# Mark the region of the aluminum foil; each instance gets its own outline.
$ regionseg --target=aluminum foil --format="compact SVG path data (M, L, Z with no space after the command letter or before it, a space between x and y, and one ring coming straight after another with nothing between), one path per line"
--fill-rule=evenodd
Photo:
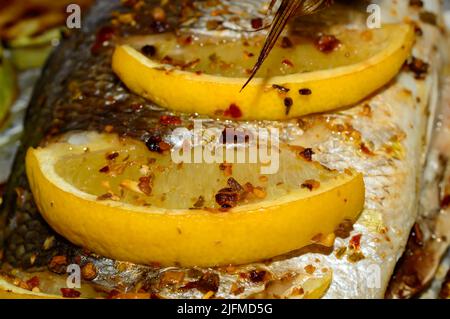
M41 70L39 69L33 69L20 73L18 77L19 94L11 109L10 114L7 120L0 129L0 184L6 182L10 172L14 157L19 145L19 141L23 128L23 123L26 110L31 97L34 86L40 74Z
M32 91L35 83L39 77L40 71L39 69L33 69L19 74L18 80L20 89L20 93L11 110L11 114L9 119L1 129L0 136L0 182L5 182L9 174L14 156L15 153L19 144L19 140L23 127L23 121L26 108L30 100ZM447 270L450 266L450 253L447 260L442 264L435 281L431 287L423 296L423 298L436 298L439 292L441 282ZM445 15L450 28L450 12ZM448 0L445 5L450 5Z

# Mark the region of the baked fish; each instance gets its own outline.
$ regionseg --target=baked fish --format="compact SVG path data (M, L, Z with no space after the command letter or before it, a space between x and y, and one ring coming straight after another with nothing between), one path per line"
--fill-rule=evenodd
M450 226L450 218L448 206L449 176L449 133L449 100L448 89L449 81L447 68L441 84L441 105L435 125L432 142L428 153L420 199L420 211L419 216L414 226L404 254L397 266L386 296L392 298L411 298L419 296L432 282L448 249L449 243L448 234Z
M164 13L166 17L161 21L161 11L154 11L160 1L115 1L99 0L84 20L83 29L70 35L52 55L44 69L28 110L23 138L6 191L0 217L0 238L2 245L2 274L0 285L17 293L30 294L61 295L60 288L66 296L80 296L76 292L66 289L67 267L72 264L79 265L84 279L80 291L82 297L120 297L128 294L140 297L169 298L198 298L214 296L220 298L294 298L298 297L327 298L383 298L397 262L403 253L410 232L418 215L420 186L423 179L422 173L440 98L439 82L448 51L442 31L441 1L427 0L422 8L407 1L376 1L383 23L411 22L415 24L417 36L411 59L392 82L359 104L333 112L306 116L299 119L280 122L270 121L249 122L227 121L227 125L242 127L278 127L285 143L312 150L314 160L331 169L342 171L349 167L363 173L366 191L364 210L355 225L342 225L332 248L311 247L262 262L230 267L163 267L159 265L141 265L105 258L74 245L53 230L42 217L34 201L24 168L26 153L30 147L51 145L68 134L84 132L108 132L145 142L166 140L171 124L160 120L175 115L129 91L111 70L111 59L114 48L126 38L168 32L182 28L207 36L225 34L237 37L242 35L242 20L265 18L260 1L216 1L213 7L209 1L174 1ZM352 25L365 25L367 17L366 6L359 2L325 11L323 16L308 18L308 23L327 28L337 20ZM175 113L181 124L188 127L194 117ZM209 119L208 123L211 127L224 125L221 120ZM212 15L221 21L213 26L208 21ZM39 290L35 289L33 278L39 278ZM127 18L131 11L134 17L132 21ZM225 26L217 31L216 25ZM348 11L352 14L339 14Z

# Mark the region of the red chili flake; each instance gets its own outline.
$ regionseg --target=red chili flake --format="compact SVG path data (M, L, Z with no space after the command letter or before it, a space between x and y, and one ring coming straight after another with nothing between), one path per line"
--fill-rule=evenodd
M163 57L160 62L162 64L173 64L173 58L167 55Z
M445 276L445 281L442 285L442 288L440 294L440 298L443 299L449 299L450 297L450 271L448 271L446 277Z
M65 256L60 255L58 256L54 256L50 261L48 266L50 271L60 274L65 273L68 262L67 261L67 257Z
M113 196L113 194L111 193L108 193L101 195L97 197L98 202L99 201L108 200L112 198Z
M64 298L79 298L81 296L81 292L78 291L70 288L61 288L60 290Z
M220 280L220 278L217 274L213 273L205 273L196 283L196 287L200 292L205 293L212 291L213 292L217 292L219 288Z
M140 177L139 180L138 187L145 195L150 196L152 192L152 185L151 187L152 178L150 177Z
M113 27L109 26L105 26L101 28L97 33L96 39L100 42L102 43L110 40L113 38L115 31L115 30Z
M115 159L119 156L119 153L117 152L113 152L108 154L107 154L106 158L108 159L106 160L111 160L111 161Z
M170 150L171 148L170 144L167 143L163 141L162 140L159 144L160 151L162 152Z
M289 67L294 67L294 66L293 62L288 59L284 59L283 61L282 59L282 64L283 64Z
M81 257L82 256L78 255L76 256L75 256L73 260L74 260L75 263L79 265L81 262Z
M330 53L332 52L339 47L341 43L335 36L331 35L321 35L316 39L315 44L319 51L323 52L324 53Z
M413 227L413 230L411 234L414 239L415 243L419 246L423 246L424 235L420 226L418 223L415 223Z
M141 110L144 106L142 104L138 103L132 103L130 106L130 107L133 111L137 111Z
M360 243L362 235L363 234L359 234L354 236L350 239L349 244L350 248L354 250L359 250L360 248Z
M106 299L112 299L121 293L119 292L121 291L119 291L115 289L114 289L110 291L107 296Z
M368 117L372 117L372 109L370 105L371 104L366 104L363 106L363 110L359 113L362 115Z
M423 36L423 31L418 25L414 25L414 30L416 35L420 37Z
M415 74L415 78L419 80L424 80L429 70L429 64L420 59L413 57L405 64L407 68L407 69Z
M254 189L254 186L249 182L247 182L244 186L245 191L249 193L253 193Z
M261 29L263 26L263 19L261 18L255 18L251 20L251 25L253 29Z
M441 202L441 205L440 205L442 209L445 209L449 207L450 205L450 195L446 195L446 197L445 195Z
M189 282L180 289L184 290L197 289L201 292L203 293L207 293L211 291L213 292L217 292L220 284L220 278L217 274L213 273L207 273L203 274L195 274L194 277L202 276L196 281L193 281Z
M255 56L255 54L251 52L245 51L244 50L244 54L247 58L251 58Z
M370 148L366 146L366 144L365 143L361 143L360 146L361 151L365 154L368 155L373 156L374 154Z
M226 116L234 118L238 118L242 117L242 112L239 107L235 104L234 103L229 106L229 109L224 112L224 116Z
M421 8L424 6L423 1L421 0L410 0L409 3L410 6L415 6Z
M353 230L353 221L349 219L346 219L338 225L334 232L337 237L343 238L347 238Z
M94 43L91 48L91 53L94 54L98 54L102 47L103 47L104 43L112 39L115 33L115 29L113 27L109 26L105 26L101 28L100 28L97 33L96 35L96 39Z
M103 167L98 171L101 173L107 173L111 170L110 169L108 165Z
M192 35L187 35L189 36L186 36L178 38L177 42L182 45L188 45L192 44L194 39L193 39Z
M165 286L174 286L179 284L182 283L185 277L185 273L181 271L166 271L161 275L160 280L160 285Z
M320 182L310 179L311 180L307 180L303 183L301 185L302 188L306 188L311 191L316 189L320 187Z
M233 190L239 193L243 193L244 192L244 188L232 177L230 177L227 181L228 186Z
M98 54L102 47L102 44L96 43L94 43L91 48L91 53L94 55Z
M254 283L258 283L263 282L266 276L267 272L263 270L251 270L249 274L249 279Z
M26 281L26 283L28 286L31 291L34 288L39 287L40 283L39 277L35 276Z
M160 123L163 125L181 125L182 123L181 118L177 116L164 115L160 117Z
M222 163L219 165L219 169L223 171L224 171L224 172L226 176L230 176L232 175L232 171L233 165L229 163Z
M227 209L232 208L236 206L239 200L239 194L231 188L222 188L215 196L216 203L219 204L221 208Z
M312 161L312 157L315 153L314 152L311 148L306 148L302 150L299 153L300 156L307 161Z
M419 13L419 17L422 22L435 26L437 25L437 21L438 19L436 14L432 12L428 11L422 11Z
M273 88L279 91L279 93L287 93L291 90L290 89L282 86L281 85L273 84L272 87Z

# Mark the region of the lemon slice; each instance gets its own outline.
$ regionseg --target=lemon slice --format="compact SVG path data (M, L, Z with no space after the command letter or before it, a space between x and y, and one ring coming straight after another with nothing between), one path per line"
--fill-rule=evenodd
M260 175L262 164L238 164L174 163L170 152L160 153L150 152L144 143L107 134L85 133L73 135L43 148L31 149L27 152L26 165L27 175L37 204L43 216L56 231L74 243L104 256L142 264L151 264L193 266L211 266L248 263L269 258L293 251L309 244L333 245L334 231L343 220L355 221L363 208L365 192L362 175L350 170L343 173L328 169L299 155L305 153L295 148L280 146L279 168L276 174Z
M263 39L256 38L244 40L206 39L201 38L184 43L173 35L150 37L144 41L140 41L139 45L148 44L138 48L126 44L116 47L112 62L113 70L130 90L149 99L166 108L187 113L198 113L216 117L226 117L245 120L250 119L264 119L279 120L293 118L307 114L328 111L357 103L390 81L398 72L410 53L414 40L413 26L405 24L398 24L372 30L342 30L334 36L314 41L307 39L293 37L278 44L257 76L241 93L240 91L248 76L248 71L255 62Z

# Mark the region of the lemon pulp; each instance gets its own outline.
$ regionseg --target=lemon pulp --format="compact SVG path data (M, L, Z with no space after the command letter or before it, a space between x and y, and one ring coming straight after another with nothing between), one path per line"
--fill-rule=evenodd
M273 161L278 161L279 169L276 174L261 174L262 169L265 165L261 163L241 163L237 164L229 163L175 163L169 153L162 154L154 152L149 152L145 144L129 139L123 142L112 142L109 148L78 153L69 150L66 154L62 155L55 164L55 172L66 181L83 192L97 196L101 196L109 192L120 197L120 201L134 205L158 207L168 209L186 209L193 208L200 200L203 204L197 208L221 208L216 201L215 196L221 189L230 187L228 183L231 178L243 187L248 184L260 191L259 195L265 200L271 200L290 194L294 191L301 191L307 194L311 192L303 184L308 181L316 181L319 185L316 190L320 189L320 184L339 177L341 172L329 170L317 163L302 158L300 148L291 148L283 146L280 151L278 158L273 157ZM145 193L138 188L139 180L148 176L151 189ZM255 196L249 196L241 204L255 203L262 200ZM247 152L249 149L241 148L233 153L236 160L239 153Z
M154 54L149 56L152 60L187 71L227 77L246 77L256 62L265 38L261 36L256 36L249 39L221 38L213 38L204 36L188 35L175 36L173 33L164 35L152 36L127 39L126 43L139 51L146 46L153 46ZM338 41L333 49L322 51L318 43L322 37L308 37L295 34L281 37L256 76L267 78L275 76L331 69L361 62L368 59L386 48L389 42L391 27L386 29L352 29L338 28L334 29L333 37Z
M357 103L385 85L395 77L409 55L414 41L414 28L407 24L395 24L372 30L354 30L346 27L336 35L322 35L322 40L308 40L293 36L287 48L277 47L254 80L241 92L241 88L246 81L251 67L255 63L257 49L261 40L257 38L230 41L229 39L215 40L194 39L186 44L179 44L180 40L174 35L157 36L153 41L146 37L144 42L131 41L132 46L128 44L119 45L115 50L112 61L113 70L130 90L168 109L188 113L201 113L212 117L231 118L237 120L280 120L293 118L308 114L329 111ZM323 41L319 45L313 41Z

